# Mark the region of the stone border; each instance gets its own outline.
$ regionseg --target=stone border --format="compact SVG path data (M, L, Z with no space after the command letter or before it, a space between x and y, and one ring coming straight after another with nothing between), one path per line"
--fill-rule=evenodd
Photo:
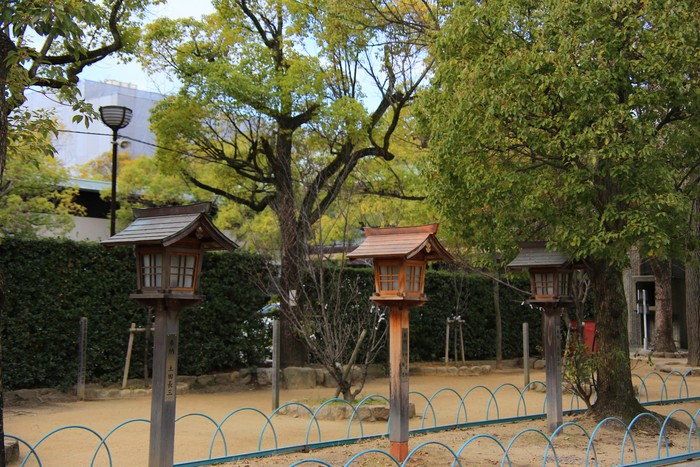
M289 416L296 418L312 418L312 412L316 414L316 419L334 421L348 419L352 416L354 412L353 408L346 404L339 403L337 404L327 404L317 412L320 406L314 406L310 407L293 404L288 406L283 406L277 414ZM389 418L390 412L389 406L384 404L364 404L355 411L362 422L387 422ZM415 417L416 412L414 403L409 403L409 418ZM312 411L307 410L307 407Z

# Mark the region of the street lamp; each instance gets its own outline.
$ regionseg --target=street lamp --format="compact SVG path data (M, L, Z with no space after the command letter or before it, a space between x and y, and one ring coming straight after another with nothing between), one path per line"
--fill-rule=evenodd
M553 432L563 423L562 401L561 339L560 334L560 315L562 306L573 302L571 288L572 276L574 268L567 256L560 253L547 250L545 242L524 242L520 245L520 251L518 255L507 267L511 270L529 269L532 298L527 302L544 310L543 325L543 334L546 372L547 422L549 431Z
M348 254L348 258L371 258L374 264L375 292L371 298L377 305L389 307L390 375L390 454L400 462L404 461L408 455L409 359L409 308L424 305L428 298L424 294L424 283L427 261L434 260L450 261L452 257L440 243L435 235L438 229L437 223L423 226L386 228L364 228L366 239L358 248Z
M137 290L129 296L138 303L154 308L155 314L153 357L153 375L150 434L149 467L173 467L179 321L178 310L198 304L204 297L197 293L203 251L221 249L232 250L238 246L215 227L208 216L210 203L201 203L196 205L134 210L135 220L119 233L101 242L106 246L134 245L137 264Z
M102 122L111 129L113 133L112 140L112 172L111 176L110 227L110 236L114 236L116 231L116 195L117 173L117 166L118 130L124 128L130 123L132 116L132 110L124 106L111 105L107 106L100 106L99 111Z

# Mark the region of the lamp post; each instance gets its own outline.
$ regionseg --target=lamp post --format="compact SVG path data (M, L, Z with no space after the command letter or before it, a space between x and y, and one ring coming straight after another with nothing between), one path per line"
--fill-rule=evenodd
M172 467L174 456L174 439L179 323L179 310L198 303L205 298L197 293L202 262L202 254L204 250L224 249L231 250L238 247L214 226L208 216L210 203L163 208L135 209L133 222L119 233L101 242L107 246L134 245L137 262L137 290L129 296L140 304L154 308L155 312L149 463L149 467Z
M542 309L544 313L543 320L543 333L546 375L547 423L549 431L553 432L563 423L562 394L561 345L560 323L561 307L574 301L571 292L571 283L573 271L573 266L567 257L560 253L546 250L545 242L529 242L520 244L520 253L507 267L512 270L529 269L532 298L527 302Z
M409 308L423 305L428 300L424 293L424 283L427 260L452 260L451 256L440 243L435 235L438 228L437 223L414 227L378 228L364 228L366 239L358 248L348 254L348 258L372 258L374 264L375 292L371 298L377 305L389 307L390 401L390 454L400 462L405 460L408 454L409 362Z
M132 110L124 106L110 105L108 106L100 106L99 111L102 122L111 129L113 133L112 140L112 162L111 185L110 216L110 236L114 236L116 231L116 196L117 170L118 130L124 128L130 123L132 115Z

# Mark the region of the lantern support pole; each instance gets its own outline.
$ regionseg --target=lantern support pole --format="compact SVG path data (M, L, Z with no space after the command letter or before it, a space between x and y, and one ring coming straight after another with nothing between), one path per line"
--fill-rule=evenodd
M149 459L149 467L172 467L174 460L174 437L177 375L177 363L179 320L177 305L171 300L163 299L157 301L155 309L155 324L153 358L152 391L150 438Z
M390 317L389 321L390 331L390 449L390 454L400 462L404 461L408 454L409 377L409 308L395 305L390 307Z
M561 355L560 312L559 307L555 304L548 304L544 306L543 323L543 339L545 344L546 386L546 406L547 424L549 432L553 432L563 423L562 404L562 380Z

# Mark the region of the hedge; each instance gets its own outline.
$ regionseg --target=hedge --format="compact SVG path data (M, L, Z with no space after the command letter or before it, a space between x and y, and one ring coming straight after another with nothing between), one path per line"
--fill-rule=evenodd
M447 319L459 315L463 321L462 328L466 360L481 360L494 359L496 355L495 341L496 337L495 312L493 297L493 279L482 274L466 274L440 270L428 269L426 275L425 290L428 300L423 306L412 309L409 316L410 348L409 360L415 362L444 361ZM530 355L541 354L541 333L542 321L541 312L528 306L523 306L524 295L515 290L530 287L526 278L515 282L513 287L503 284L499 289L502 322L503 358L510 359L522 356L522 323L529 322L530 348ZM454 359L453 331L456 325L452 325L450 343L450 360ZM355 270L353 274L362 274L371 279L373 273L371 269ZM372 293L373 281L369 280L367 294ZM380 354L380 359L389 358Z
M31 240L5 239L0 245L0 271L5 283L4 304L1 311L3 323L4 385L9 389L40 387L72 387L77 379L79 323L81 317L88 317L87 378L89 382L113 383L121 380L130 324L145 325L145 312L128 297L135 287L135 262L130 248L107 249L98 244L57 240ZM267 355L270 342L269 325L259 311L269 299L258 286L268 273L263 257L245 253L206 253L201 280L202 291L206 298L200 305L180 312L179 373L196 375L261 365ZM463 329L467 359L489 359L495 357L495 326L492 281L481 275L457 275L443 271L428 270L425 289L430 301L410 312L410 361L441 361L444 357L446 319L458 313L465 321ZM503 326L503 357L512 358L522 355L522 322L530 322L531 354L540 346L541 314L521 305L523 298L504 285L500 291ZM143 337L141 333L136 338L130 376L142 377ZM347 270L348 275L361 275L369 296L373 282L371 269Z
M0 271L5 281L5 299L2 311L4 363L4 386L9 389L40 387L71 387L77 380L79 324L81 317L88 317L86 379L90 382L118 382L122 378L130 323L145 326L145 312L128 297L135 287L135 262L131 248L108 249L98 244L57 240L22 240L6 239L0 246ZM235 252L206 254L201 282L206 298L202 305L181 311L179 373L196 374L261 364L270 339L258 310L264 306L267 298L252 282L251 275L263 274L265 264L260 257ZM143 333L136 338L130 376L142 377Z

